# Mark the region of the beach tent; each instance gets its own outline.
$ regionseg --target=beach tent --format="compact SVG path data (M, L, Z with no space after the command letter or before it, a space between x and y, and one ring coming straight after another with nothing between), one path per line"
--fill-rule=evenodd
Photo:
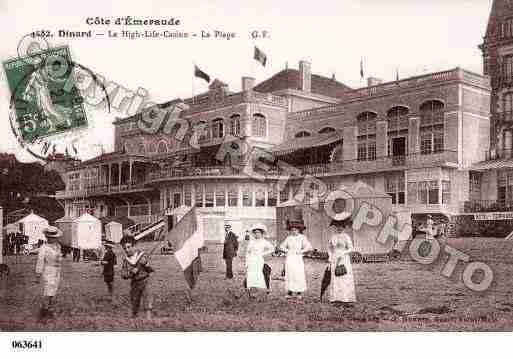
M6 234L15 233L19 231L19 226L17 224L13 223L9 224L7 224L4 228L5 235Z
M100 220L93 216L85 212L83 215L75 219L72 223L72 248L89 249L101 249L102 225Z
M106 229L106 225L111 222L115 222L121 224L123 230L132 226L135 225L135 221L134 221L128 217L124 216L106 216L98 219L102 222L103 229L104 233Z
M123 225L120 223L113 221L106 224L105 227L106 240L115 243L120 243L121 239L123 235Z
M22 234L26 235L28 238L28 245L33 246L37 244L39 240L46 241L43 230L49 226L49 222L45 219L33 213L31 213L23 218L15 222Z
M350 195L354 202L352 217L356 216L361 206L366 204L378 208L382 215L383 221L377 226L362 225L360 229L353 231L353 243L355 248L355 252L361 255L366 256L377 254L388 254L393 248L394 244L390 240L385 246L379 243L375 240L382 229L386 219L392 212L392 207L391 198L388 194L378 191L366 184L359 181L352 186L339 188ZM304 233L308 238L314 248L322 252L327 252L327 241L333 234L333 228L329 226L332 219L327 213L325 209L328 206L324 200L307 204L300 203L294 199L292 199L277 206L277 225L278 241L280 242L287 236L288 232L286 226L289 221L303 221L306 227Z
M60 241L61 244L70 247L72 246L72 231L73 223L74 219L69 216L65 216L55 221L55 225L63 232L63 235Z

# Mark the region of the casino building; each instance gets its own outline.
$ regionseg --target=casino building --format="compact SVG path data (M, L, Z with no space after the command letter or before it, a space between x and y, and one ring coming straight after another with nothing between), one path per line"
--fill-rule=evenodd
M140 130L137 124L143 114L115 120L115 151L70 167L66 173L66 189L56 195L65 207L67 215L76 216L89 209L97 217L126 215L139 223L150 223L162 217L165 209L197 205L202 230L207 238L223 238L223 220L229 217L235 224L235 229L241 231L254 222L266 222L274 233L276 206L298 195L315 196L315 189L301 185L305 177L312 176L323 181L329 191L360 180L391 196L395 211L409 211L414 216L435 213L451 218L464 212L469 203L492 190L493 184L482 179L477 187L475 164L488 159L490 142L490 83L488 78L459 68L383 83L379 79L369 78L367 87L352 89L337 80L312 73L310 63L301 60L297 69L285 69L257 85L253 78L243 77L241 92L231 92L227 84L216 79L210 84L208 92L182 101L189 107L180 114L192 127L202 124L203 128L195 146L189 132L180 140L175 137L179 127L169 134L161 133L149 134ZM284 173L283 162L294 168L294 174L283 188L275 185ZM181 101L177 99L157 106L164 110ZM235 144L239 151L221 151L227 143ZM241 151L241 144L249 144L250 151ZM237 140L226 143L227 135Z

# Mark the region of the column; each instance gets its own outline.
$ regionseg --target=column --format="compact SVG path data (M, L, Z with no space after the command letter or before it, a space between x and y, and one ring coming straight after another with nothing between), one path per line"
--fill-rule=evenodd
M133 160L130 160L129 163L129 187L131 190L132 184L132 176Z
M358 130L356 126L347 126L349 127L344 127L343 132L343 139L344 137L343 146L343 160L348 161L357 160L357 132Z
M386 157L388 153L387 151L388 133L388 125L387 121L382 120L378 120L376 124L376 156L379 157Z
M119 172L118 175L118 187L119 185L118 189L119 191L121 184L121 180L122 166L122 162L118 163Z
M107 180L107 189L110 193L110 184L112 181L112 163L109 163L109 178Z
M420 133L420 117L416 116L417 117L409 117L408 142L409 145L408 154L419 154L420 152L420 143L419 139Z

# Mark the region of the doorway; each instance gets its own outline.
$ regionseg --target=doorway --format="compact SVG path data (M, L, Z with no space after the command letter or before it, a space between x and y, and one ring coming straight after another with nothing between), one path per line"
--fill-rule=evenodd
M406 137L397 137L392 139L392 155L393 165L405 165L406 153Z

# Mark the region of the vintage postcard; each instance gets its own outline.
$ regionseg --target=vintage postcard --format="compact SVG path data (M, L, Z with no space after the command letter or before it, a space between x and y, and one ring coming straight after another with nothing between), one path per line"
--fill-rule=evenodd
M1 52L0 97L0 250L0 331L10 334L7 352L44 351L51 339L28 332L406 332L512 332L513 328L513 1L499 0L462 2L341 0L316 2L154 1L148 3L89 1L79 4L56 0L33 1L0 1Z

